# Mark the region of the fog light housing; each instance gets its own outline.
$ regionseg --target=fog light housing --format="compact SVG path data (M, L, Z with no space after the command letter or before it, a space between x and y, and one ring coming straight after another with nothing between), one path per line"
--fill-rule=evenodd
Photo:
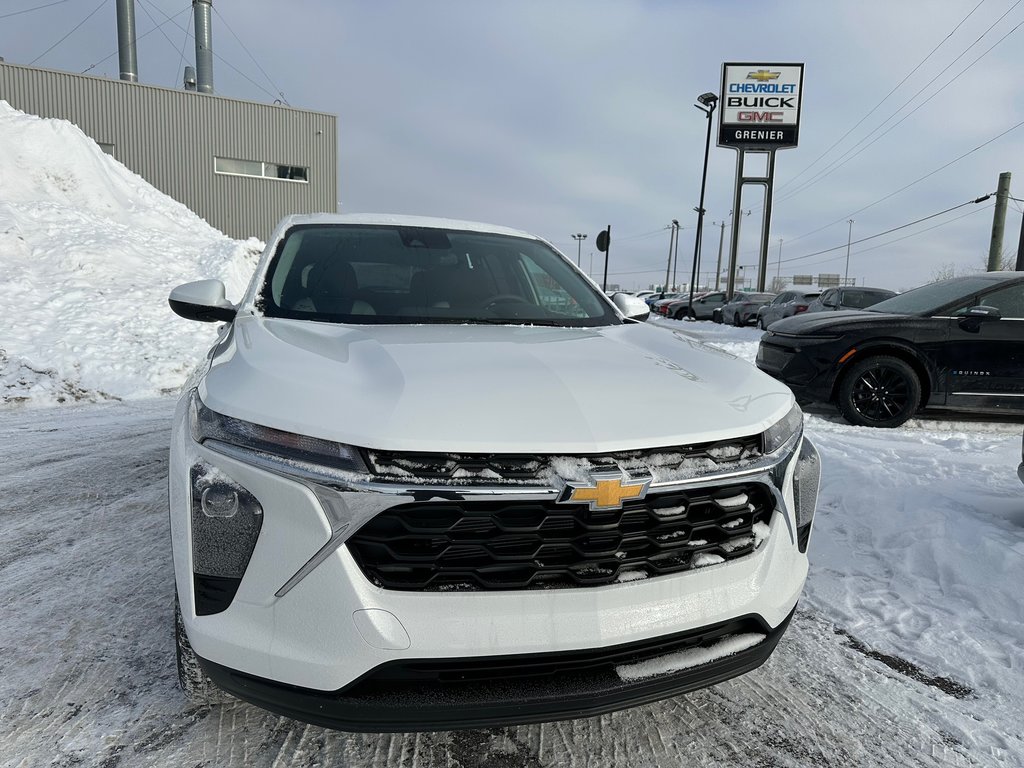
M225 611L233 600L257 542L263 519L263 509L259 502L249 491L213 467L200 463L191 467L191 538L196 615L208 615Z
M802 444L794 474L794 502L798 544L800 552L807 552L811 529L816 506L821 477L820 456L810 440L805 438Z

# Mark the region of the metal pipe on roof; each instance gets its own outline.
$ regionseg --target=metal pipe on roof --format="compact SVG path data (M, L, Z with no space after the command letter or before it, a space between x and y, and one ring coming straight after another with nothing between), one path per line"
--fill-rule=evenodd
M214 93L213 78L213 61L211 19L212 0L193 0L195 35L197 83L197 92L210 94Z
M134 0L116 0L116 13L120 76L121 81L138 82L138 69L136 43L136 33Z

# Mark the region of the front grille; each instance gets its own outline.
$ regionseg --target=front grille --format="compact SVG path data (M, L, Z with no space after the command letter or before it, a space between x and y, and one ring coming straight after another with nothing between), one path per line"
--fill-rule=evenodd
M635 476L652 476L656 482L719 472L762 457L762 442L760 434L733 439L695 444L582 456L572 456L517 454L457 454L396 452L380 450L366 450L367 464L379 481L410 482L451 485L510 484L550 487L554 479L566 477L566 472L584 477L586 473L608 469L622 470Z
M762 368L772 370L782 370L788 363L792 355L792 351L786 348L776 347L762 342L759 346L756 356L756 364Z
M650 495L643 500L628 502L622 509L591 511L587 506L525 501L462 501L411 503L393 507L364 524L346 544L357 563L371 582L388 589L420 591L494 590L598 586L673 573L732 560L751 553L766 532L775 504L771 491L761 483L752 482Z

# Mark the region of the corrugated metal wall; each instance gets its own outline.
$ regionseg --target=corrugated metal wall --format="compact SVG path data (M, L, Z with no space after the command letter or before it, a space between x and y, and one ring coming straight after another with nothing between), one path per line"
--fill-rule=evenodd
M337 118L333 115L70 73L0 63L0 98L19 110L39 116L68 119L99 143L113 145L113 156L159 189L189 207L214 226L234 238L257 237L265 241L280 218L289 213L335 212L337 208ZM214 174L214 157L248 160L309 168L308 182Z

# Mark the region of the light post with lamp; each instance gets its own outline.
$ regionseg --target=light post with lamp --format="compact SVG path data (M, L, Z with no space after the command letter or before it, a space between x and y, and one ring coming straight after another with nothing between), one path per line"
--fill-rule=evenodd
M581 233L577 233L570 236L578 243L578 247L577 266L580 267L581 257L581 253L582 241L587 238L587 234Z
M699 256L701 244L706 184L712 125L712 116L718 101L718 96L711 92L706 92L697 97L697 102L694 106L704 112L707 120L707 133L699 205L696 209L698 213L692 274L690 286L689 301L690 312L692 315L695 285L699 263Z

